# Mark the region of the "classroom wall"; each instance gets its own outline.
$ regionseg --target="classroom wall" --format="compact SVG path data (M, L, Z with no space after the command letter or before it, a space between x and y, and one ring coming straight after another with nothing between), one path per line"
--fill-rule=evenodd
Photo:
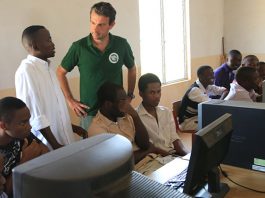
M49 0L43 1L27 0L19 1L1 0L0 5L0 25L1 29L0 34L0 52L1 56L0 61L0 65L1 73L6 75L1 75L0 82L0 90L14 88L14 74L22 59L26 57L26 52L21 43L21 35L25 27L35 24L45 25L49 29L56 48L56 55L52 60L54 67L61 63L60 62L70 46L72 42L89 34L89 15L90 7L99 0L92 0L88 1L84 0L67 1L59 0ZM140 51L139 44L138 6L137 1L110 0L109 2L112 3L118 12L116 21L117 25L113 29L112 33L120 35L128 39L134 52L136 58L136 62L139 62ZM77 70L73 73L71 73L69 77L75 77L79 75Z
M240 48L244 52L252 52L254 47L247 45L243 42L248 39L248 43L252 43L252 38L256 46L260 43L259 47L254 52L259 53L261 57L264 54L262 46L262 29L260 24L265 16L261 11L261 7L265 5L262 0L254 0L250 2L247 0L197 0L195 1L189 1L189 9L190 23L188 36L190 37L190 54L189 58L190 68L190 78L185 81L163 86L162 91L163 95L161 99L161 104L171 108L172 101L181 98L188 87L196 78L196 71L199 65L207 64L216 67L220 65L221 45L221 38L225 35L225 46L226 51L232 48ZM24 28L33 24L41 24L46 26L50 31L54 42L56 46L56 57L51 59L55 67L58 65L72 42L87 35L89 31L89 11L91 6L98 1L92 0L88 1L80 0L71 1L55 0L38 1L30 0L16 1L2 0L0 8L0 52L1 56L0 63L1 74L0 83L0 97L11 95L15 96L14 85L14 75L17 68L22 59L27 55L21 44L21 34ZM112 31L113 34L117 34L127 38L133 50L138 68L140 72L140 55L138 1L132 0L109 0L117 10L117 15L116 24ZM79 92L79 77L77 69L68 76L74 95L78 98ZM247 20L253 23L258 22L258 25L251 24L252 29L259 32L250 31L242 31L243 27L242 23ZM132 102L133 106L139 105L140 99L136 89L136 99ZM237 24L234 29L234 24L231 19L237 17ZM73 121L78 123L78 119L71 113ZM258 14L254 12L254 6L259 7ZM126 83L126 69L124 69L124 76ZM241 14L242 10L246 10L246 14ZM251 13L247 13L249 6Z
M96 1L95 0L89 1L80 0L72 1L52 0L41 1L27 0L14 2L6 0L2 0L0 8L0 25L1 29L0 34L0 52L4 58L0 58L0 66L2 75L0 79L0 97L11 95L15 96L14 85L14 75L17 68L22 59L27 55L21 44L21 34L24 28L33 24L41 24L45 26L49 29L54 42L56 46L56 57L51 59L55 67L58 65L72 42L87 35L89 31L89 9ZM190 79L186 81L164 86L162 89L163 95L160 103L171 108L171 102L176 99L180 99L189 85L196 79L196 71L198 66L204 64L208 64L214 67L219 65L220 46L220 42L223 32L223 0L199 0L195 1L190 1L188 12L190 16L190 25L189 29L190 33L190 54L189 58L190 68ZM139 72L140 70L140 55L138 1L130 0L131 1L113 0L108 1L116 8L117 13L116 25L111 32L127 38L133 49ZM69 75L70 85L75 96L79 98L79 77L77 69ZM132 103L134 107L139 104L140 100L136 90L136 98ZM79 120L75 117L71 116L75 123ZM126 70L124 70L125 81L126 83ZM207 6L207 12L204 11Z
M244 54L253 54L258 55L258 57L264 61L265 59L265 40L264 34L265 30L264 28L265 14L264 10L265 4L265 0L232 0L234 1L229 0L225 0L224 18L225 22L224 26L225 46L226 53L230 49L236 49L240 50Z

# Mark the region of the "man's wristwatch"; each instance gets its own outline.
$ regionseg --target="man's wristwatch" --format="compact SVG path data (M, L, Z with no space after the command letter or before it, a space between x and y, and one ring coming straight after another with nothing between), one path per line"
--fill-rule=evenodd
M130 97L132 99L136 98L135 97L135 95L133 93L129 92L128 91L127 96Z

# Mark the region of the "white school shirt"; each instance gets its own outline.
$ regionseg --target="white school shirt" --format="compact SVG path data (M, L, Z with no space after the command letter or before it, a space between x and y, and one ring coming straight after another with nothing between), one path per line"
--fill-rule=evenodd
M178 139L180 139L176 131L175 123L174 120L172 112L167 108L162 106L158 106L156 107L156 111L158 119L158 124L155 117L148 113L141 103L137 108L136 110L141 120L145 126L147 130L151 141L154 145L155 146L159 148L169 152L174 150L174 147L173 142Z
M199 103L211 100L212 99L208 96L211 95L222 95L222 94L226 89L225 87L221 87L214 85L208 85L206 89L204 87L199 80L198 78L196 81L196 84L200 87L193 87L189 93L188 94L188 98L193 101ZM198 116L195 116L184 120L184 122L180 124L181 131L182 130L197 130L198 124Z
M22 60L20 65L16 72L15 77L16 97L24 101L29 109L31 114L30 123L32 127L32 131L43 143L47 145L51 148L47 141L40 132L39 130L50 126L51 130L57 141L61 144L66 145L71 143L75 140L68 110L65 100L64 96L60 88L59 83L55 74L54 70L50 67L49 61L47 62L34 56L28 55L26 59Z
M233 100L246 101L250 101L252 102L256 100L255 90L248 91L237 83L235 80L234 82L230 84L230 90L228 94L224 100Z
M198 79L196 81L197 85L198 83L199 88L197 87L193 87L189 93L188 96L189 99L195 102L201 103L206 101L211 100L209 96L210 95L222 95L222 94L226 89L227 88L217 86L215 85L208 85L206 89L204 87Z

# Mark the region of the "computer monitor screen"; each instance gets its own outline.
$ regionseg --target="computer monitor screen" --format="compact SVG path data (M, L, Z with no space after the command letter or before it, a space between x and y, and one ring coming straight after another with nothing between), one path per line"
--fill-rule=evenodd
M198 131L195 135L195 140L193 145L188 168L185 182L183 192L187 194L193 195L197 193L200 189L204 188L205 184L208 183L207 187L209 192L212 194L216 194L220 195L220 197L228 191L228 186L224 184L220 184L219 173L218 167L224 158L228 151L231 135L233 130L232 125L232 121L231 114L225 114L220 117L202 129Z

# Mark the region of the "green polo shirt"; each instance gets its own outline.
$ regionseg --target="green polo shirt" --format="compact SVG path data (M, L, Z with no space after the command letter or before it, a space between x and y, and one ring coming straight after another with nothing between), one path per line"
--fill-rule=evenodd
M99 88L104 82L109 81L123 86L122 70L122 66L125 65L128 69L134 67L134 57L131 48L126 39L110 34L110 41L104 53L103 53L93 46L91 39L91 35L74 42L63 59L61 65L65 69L69 72L76 66L78 67L80 74L80 98L81 102L89 106L91 110L87 110L89 115L95 115L97 111L97 92Z

